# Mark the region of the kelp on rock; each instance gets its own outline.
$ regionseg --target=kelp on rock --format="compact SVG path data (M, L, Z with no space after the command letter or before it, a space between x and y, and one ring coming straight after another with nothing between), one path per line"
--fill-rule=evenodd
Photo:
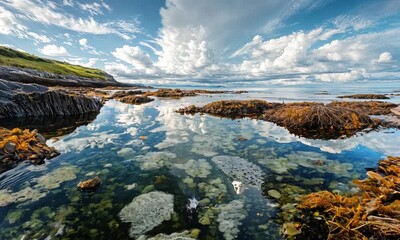
M322 213L329 230L327 234L328 239L400 239L400 157L390 157L379 162L379 168L375 171L367 171L368 178L364 180L354 180L354 183L362 190L357 193L345 196L327 191L322 191L310 194L302 197L297 208L300 209L305 216L318 216ZM302 227L306 229L312 226L305 222ZM303 220L308 219L304 216Z

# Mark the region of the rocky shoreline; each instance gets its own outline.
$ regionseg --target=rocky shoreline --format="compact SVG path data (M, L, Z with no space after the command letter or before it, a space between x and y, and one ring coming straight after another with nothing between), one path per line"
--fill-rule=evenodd
M262 100L227 100L209 103L202 107L198 107L193 105L175 111L181 114L188 114L205 113L216 116L235 119L248 117L250 118L269 121L286 128L292 133L299 136L316 139L336 139L344 136L349 137L360 131L368 129L373 129L382 126L400 127L391 122L386 122L382 119L371 118L369 115L387 115L392 114L392 110L399 105L383 102L332 102L327 104L311 102L293 103L288 104L267 102Z
M59 91L50 91L47 87L36 85L31 85L18 83L14 83L4 80L0 80L0 118L30 117L35 116L61 116L76 115L95 112L99 112L102 106L102 104L100 100L94 98L90 98L82 95L71 95L65 92Z

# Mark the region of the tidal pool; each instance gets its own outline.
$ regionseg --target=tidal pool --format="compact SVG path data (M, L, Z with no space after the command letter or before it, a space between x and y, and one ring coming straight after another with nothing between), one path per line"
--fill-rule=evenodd
M173 111L191 104L200 105L222 99L247 99L255 97L249 94L237 95L226 94L222 95L204 95L179 99L164 99L141 105L131 105L109 100L93 122L79 127L56 142L48 139L48 144L57 148L63 154L37 167L24 162L0 175L0 239L146 239L158 235L159 239L172 239L180 237L206 239L282 239L281 225L292 218L290 214L298 196L314 191L327 190L345 193L357 190L352 183L353 179L365 177L365 169L376 167L378 161L389 155L398 155L397 143L400 139L400 132L390 128L361 134L347 139L331 140L315 140L294 136L285 129L272 123L247 119L236 120L222 119L205 115L181 115ZM81 192L76 187L77 183L95 176L100 176L101 186L94 192Z

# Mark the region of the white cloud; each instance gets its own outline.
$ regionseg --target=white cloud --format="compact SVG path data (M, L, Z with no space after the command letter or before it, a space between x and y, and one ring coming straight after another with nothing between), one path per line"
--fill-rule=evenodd
M64 12L58 8L58 6L51 2L44 2L40 0L4 0L3 4L4 4L20 12L24 17L46 25L53 25L70 30L78 32L96 34L116 34L125 39L129 38L125 32L126 29L119 27L118 22L114 22L98 23L93 17L85 18L76 17ZM103 2L101 4L103 8L109 9L108 5ZM72 1L68 1L64 3L72 3Z
M81 50L89 53L95 55L99 55L106 54L100 51L97 51L95 47L91 46L88 44L88 40L85 38L83 38L78 41L81 47Z
M368 72L364 69L358 69L354 70L350 70L349 72L337 73L326 73L316 74L316 79L318 79L324 82L345 82L364 79L368 77Z
M89 14L94 15L100 15L104 14L104 9L108 11L111 11L111 7L103 1L99 1L101 2L85 3L86 4L78 3L77 3L82 10L89 12Z
M17 22L16 18L15 18L14 14L8 11L4 8L0 6L0 33L3 34L8 35L12 34L15 30L15 28L21 28L21 27Z
M125 80L129 81L133 79L139 79L143 80L146 79L147 85L150 81L148 80L151 78L159 79L159 76L155 69L139 70L137 69L127 65L120 63L113 62L111 63L106 63L105 66L105 70L109 73L114 76L118 76L120 81L121 80Z
M339 40L335 39L335 35L344 31L342 27L330 29L325 27L322 27L306 32L301 31L277 38L264 41L261 36L255 36L252 41L246 44L232 55L231 58L236 58L241 57L244 59L240 66L235 66L241 74L255 77L278 74L282 74L281 77L292 75L296 76L300 79L301 76L306 76L311 79L328 82L340 82L347 81L362 80L370 78L374 72L381 72L383 69L375 65L376 57L385 47L397 49L400 47L400 31L395 29L382 32L361 34ZM320 43L324 42L328 39L334 39L319 47ZM384 54L381 60L388 60L390 57ZM390 44L384 39L391 39Z
M88 44L88 40L84 38L79 40L79 44L84 48L87 49L88 47L87 42Z
M380 54L378 60L378 62L383 63L388 63L392 61L392 56L390 52L384 52Z
M45 43L49 43L50 41L50 40L46 35L42 35L32 32L26 32L26 34L33 38L35 41Z
M85 61L84 63L85 59L81 58L70 58L66 60L68 61L66 62L72 63L70 64L78 65L91 68L97 63L99 59L95 58L89 58L86 63Z
M139 70L143 70L144 72L148 72L153 71L153 64L149 54L146 53L142 51L140 47L137 46L133 47L126 45L125 44L122 48L118 48L113 52L112 53L116 58L128 63L132 65L135 69Z
M284 84L292 84L319 81L329 82L366 80L371 79L378 73L394 74L397 61L391 57L381 54L389 50L395 57L400 45L400 30L389 26L384 30L373 28L381 24L383 13L375 17L369 17L360 11L352 11L332 19L328 19L312 30L300 30L273 37L268 33L288 24L284 22L301 10L309 12L324 6L328 2L322 1L298 0L283 1L274 0L268 1L256 0L249 4L247 0L205 0L201 1L189 0L166 0L166 6L160 10L162 26L155 39L140 42L137 47L126 45L115 49L113 54L117 60L115 63L106 63L106 68L118 77L138 79L148 77L166 80L177 79L214 79L225 82L243 80L262 82L266 81ZM122 21L107 26L120 29L120 37L131 40L130 35L140 32L139 24L134 21L130 24ZM386 61L394 64L375 64ZM248 36L254 36L250 41Z
M107 23L106 26L116 29L118 29L117 35L126 40L131 40L137 37L135 35L136 33L140 33L143 31L140 27L140 21L136 18L132 20L120 20Z
M164 28L161 33L161 37L157 42L162 49L159 54L159 58L156 64L162 70L169 74L186 75L192 75L200 72L213 63L214 52L209 48L208 43L204 38L205 30L201 28L188 28L183 32L177 29Z
M38 51L45 55L50 56L68 56L69 54L66 49L62 46L58 46L53 44L49 45L47 45L42 48L38 49Z
M63 4L66 6L70 6L73 7L74 5L74 1L72 0L63 0Z
M312 2L307 0L301 1L288 1L284 3L278 0L273 0L269 1L259 0L253 1L250 5L247 0L219 0L221 1L207 0L200 1L194 0L166 0L166 7L161 9L160 13L162 18L163 27L156 42L162 50L154 53L159 56L158 62L154 64L168 74L187 75L196 75L203 76L207 70L214 70L222 68L216 63L216 59L220 59L225 53L247 38L248 35L261 30L264 25L274 21L283 14L288 17L298 9L311 3Z
M38 34L34 32L28 31L27 27L19 23L17 19L13 13L0 6L0 34L9 35L13 35L19 38L28 39L33 39L35 43L46 43L50 42L50 40L47 36L40 34Z
M337 27L341 29L353 28L353 29L357 31L365 29L371 27L375 24L375 21L371 19L367 19L361 16L344 15L340 15L342 16L337 17L333 20L333 24Z

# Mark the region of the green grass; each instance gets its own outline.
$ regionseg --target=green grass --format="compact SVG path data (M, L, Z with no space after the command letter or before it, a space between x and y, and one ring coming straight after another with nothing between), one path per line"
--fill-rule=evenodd
M83 67L78 65L74 65L64 62L42 58L36 56L31 54L19 51L6 47L0 46L0 65L12 66L22 68L29 68L61 75L74 75L94 79L103 80L107 80L107 73L101 70L97 69Z

